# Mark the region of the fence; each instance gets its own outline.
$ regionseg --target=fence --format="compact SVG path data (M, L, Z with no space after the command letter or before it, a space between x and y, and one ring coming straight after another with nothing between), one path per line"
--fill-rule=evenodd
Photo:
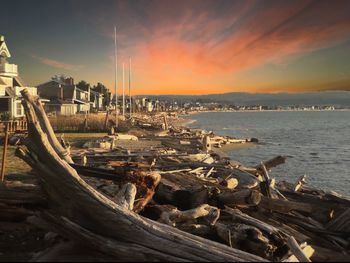
M5 121L1 121L0 124L0 130L5 130L6 126L7 124L8 126L8 132L11 133L22 133L26 132L28 127L27 125L27 121L25 119L21 119L19 120Z

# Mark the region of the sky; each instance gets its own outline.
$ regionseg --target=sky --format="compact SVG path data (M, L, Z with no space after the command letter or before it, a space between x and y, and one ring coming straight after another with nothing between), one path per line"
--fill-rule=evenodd
M131 84L134 95L145 94L181 94L192 95L234 92L250 92L254 93L269 92L297 92L327 90L350 90L350 1L346 0L193 0L135 0L131 1L93 0L33 0L29 1L17 0L0 0L0 34L5 36L6 41L12 55L11 62L19 65L20 74L28 85L37 85L48 80L54 75L61 74L74 77L75 81L84 80L92 84L99 82L114 90L114 24L117 28L118 58L118 90L122 88L122 65L125 64L125 84L128 88L129 56L132 64Z

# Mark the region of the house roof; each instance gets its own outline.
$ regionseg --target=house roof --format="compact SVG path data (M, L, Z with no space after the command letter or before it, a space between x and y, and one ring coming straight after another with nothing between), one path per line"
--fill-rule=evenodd
M49 100L51 101L46 104L51 104L55 105L59 104L63 105L62 104L68 105L66 104L70 104L74 105L74 103L72 101L59 99L60 98L56 98L51 100Z
M13 78L13 86L25 87L26 85L21 77L17 76L16 76L14 77Z
M64 85L54 80L52 80L45 83L41 84L37 86L39 93L40 96L45 98L52 99L59 97L61 93L60 89L63 88L63 99L66 100L73 100L74 98L74 93L76 88L75 85Z

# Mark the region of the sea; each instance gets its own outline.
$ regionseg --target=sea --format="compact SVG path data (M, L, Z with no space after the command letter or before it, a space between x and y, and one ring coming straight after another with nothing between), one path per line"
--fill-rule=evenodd
M258 138L260 143L251 147L245 147L231 151L227 153L232 159L240 162L246 166L256 166L262 161L272 158L278 155L287 156L287 163L272 169L270 176L280 180L285 180L292 183L296 182L302 175L306 175L307 183L311 186L328 191L332 191L350 197L350 111L257 111L255 112L204 112L184 116L187 121L187 126L193 128L200 128L208 131L212 131L219 135L225 135L238 138Z

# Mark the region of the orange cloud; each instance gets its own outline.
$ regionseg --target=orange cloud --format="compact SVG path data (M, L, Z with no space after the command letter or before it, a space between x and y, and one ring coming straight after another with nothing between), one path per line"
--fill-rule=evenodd
M118 36L121 42L128 41L128 46L123 47L122 54L132 54L135 80L135 93L176 94L199 94L232 91L236 85L237 76L242 71L252 69L261 65L286 63L292 57L301 56L308 53L340 43L350 38L350 19L348 19L349 1L308 1L229 1L227 5L220 1L193 1L176 3L167 1L150 2L142 11L139 7L130 8L126 3L122 4L125 15L124 19L133 21L132 26L125 31L122 27ZM246 90L255 91L260 87L247 87ZM137 12L142 12L143 20L139 20Z

